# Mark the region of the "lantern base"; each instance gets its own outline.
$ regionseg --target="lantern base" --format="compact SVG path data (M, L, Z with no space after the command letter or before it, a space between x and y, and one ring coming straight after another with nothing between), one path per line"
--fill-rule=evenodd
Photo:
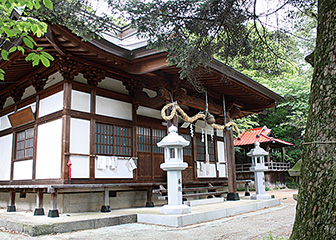
M251 199L254 200L264 200L271 199L271 196L267 194L255 194L251 196Z
M181 205L164 205L160 210L160 212L164 214L177 215L186 214L191 213L191 208L188 206L183 204Z
M227 196L227 201L236 201L240 200L239 194L236 192L234 193L228 193Z

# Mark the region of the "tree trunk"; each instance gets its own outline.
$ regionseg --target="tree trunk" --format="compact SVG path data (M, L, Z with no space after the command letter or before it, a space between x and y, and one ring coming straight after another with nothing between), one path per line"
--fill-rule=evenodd
M307 122L302 157L301 178L301 182L298 199L297 212L291 239L299 240L306 239L336 239L336 20L335 16L336 12L336 0L319 0L318 7L318 24L316 46L314 57L314 71L311 89L310 106Z

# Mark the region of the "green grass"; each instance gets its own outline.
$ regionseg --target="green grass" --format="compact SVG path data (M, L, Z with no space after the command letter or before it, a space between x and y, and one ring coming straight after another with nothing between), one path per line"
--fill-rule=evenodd
M270 234L266 237L263 237L262 240L284 240L288 238L280 237L276 237L271 234L273 233L268 233Z

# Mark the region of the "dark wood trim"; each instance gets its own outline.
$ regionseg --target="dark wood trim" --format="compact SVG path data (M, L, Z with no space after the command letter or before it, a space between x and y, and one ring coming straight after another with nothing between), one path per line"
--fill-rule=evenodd
M37 119L36 121L38 125L39 125L49 122L56 120L60 118L64 115L64 111L62 110L55 112L50 114Z
M10 134L14 133L13 132L12 128L7 128L9 129L6 129L2 131L0 131L0 137L6 136L6 135Z
M40 100L41 100L52 95L61 91L63 91L64 80L62 80L62 81L45 89L40 92L39 91Z
M87 84L86 84L79 82L73 81L72 84L72 90L74 90L87 93L92 93L93 90L97 90L96 89Z
M94 180L95 178L95 157L92 155L95 155L95 135L96 121L93 119L91 119L90 124L90 156L90 180Z
M13 133L12 144L12 153L11 162L10 177L10 181L13 181L14 169L14 161L16 153L16 132L14 129Z
M116 92L113 91L100 88L96 88L96 92L97 96L104 97L115 100L123 101L125 102L132 103L132 98L130 96Z

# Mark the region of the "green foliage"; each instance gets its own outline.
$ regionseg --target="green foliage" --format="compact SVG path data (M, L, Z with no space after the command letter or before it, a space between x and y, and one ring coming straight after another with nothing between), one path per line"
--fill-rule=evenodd
M291 189L299 189L299 183L297 182L292 178L287 178L286 181L286 186Z
M89 5L89 1L85 0L75 0L71 1L65 0L5 0L0 3L0 49L2 60L8 60L10 54L16 51L20 51L23 55L27 53L26 60L31 61L33 66L41 64L46 67L50 67L50 62L55 59L41 48L36 49L36 43L33 38L35 37L42 37L47 31L47 26L46 22L53 23L57 23L65 26L81 37L88 39L95 37L97 33L114 28L113 19L105 15L101 16L97 16L95 11ZM14 9L18 12L19 18L12 18L11 16ZM4 80L5 72L0 68L0 80ZM24 46L17 45L19 37L23 40Z
M181 68L180 78L188 78L197 90L202 91L202 86L197 82L197 77L192 74L194 69L200 65L207 66L212 60L215 52L224 59L238 54L248 48L248 34L245 22L251 19L251 15L247 12L250 1L244 1L234 0L226 1L206 0L202 1L198 0L157 0L153 1L139 0L122 1L114 0L110 0L109 2L112 9L118 9L124 12L133 25L137 28L138 32L149 39L149 46L156 49L168 51L169 62L176 65Z
M33 62L33 66L35 66L41 61L44 66L50 66L50 61L54 58L47 58L47 62L44 58L46 54L51 55L40 50L34 49L36 43L32 37L33 36L41 37L47 30L47 26L46 24L26 15L24 10L18 20L10 17L14 9L19 12L25 9L31 10L40 8L43 6L51 10L53 9L53 3L49 0L10 0L6 0L0 3L0 13L2 17L0 19L0 44L1 56L3 60L9 60L8 56L16 51L20 51L23 55L27 49L32 52L30 57ZM21 37L25 46L18 46L15 40ZM5 72L4 70L0 69L0 80L4 80Z
M286 239L282 237L278 237L272 236L274 235L270 232L268 236L267 237L263 237L262 240L284 240Z

